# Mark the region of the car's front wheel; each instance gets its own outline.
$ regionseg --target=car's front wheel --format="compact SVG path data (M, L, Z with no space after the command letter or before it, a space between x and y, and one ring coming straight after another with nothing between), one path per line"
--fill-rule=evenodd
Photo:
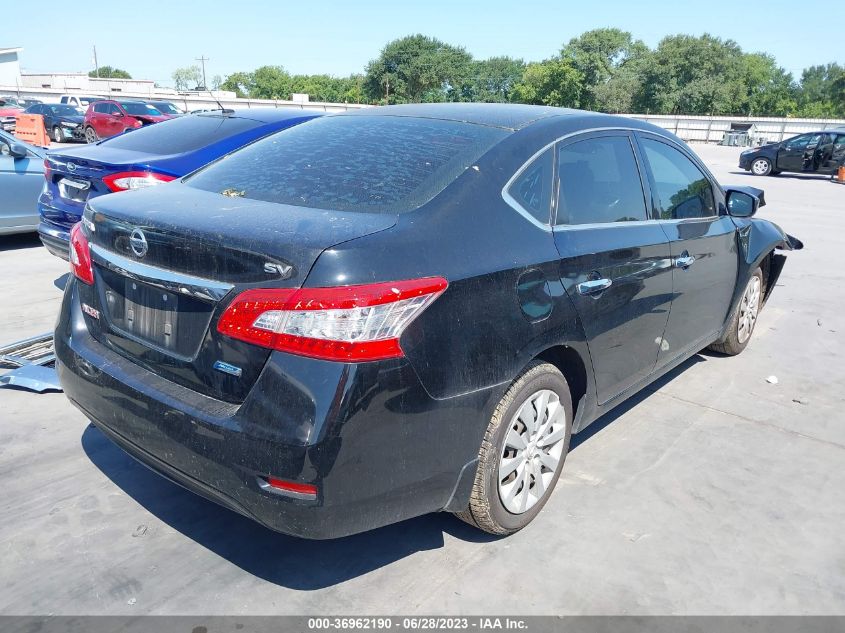
M92 127L89 126L85 128L85 139L87 143L94 143L99 139L95 131Z
M764 299L764 291L762 270L758 267L751 276L746 285L739 303L733 315L723 338L709 347L715 351L728 355L736 355L740 353L747 347L756 324Z
M53 140L57 143L63 142L63 135L59 126L53 126L52 132Z
M765 158L756 158L751 165L751 172L757 176L766 176L772 174L773 170L773 166L770 160Z
M569 446L573 417L570 391L566 380L559 370L549 363L535 361L528 365L511 385L497 406L488 425L479 454L479 460L468 509L456 514L459 518L489 533L503 535L515 532L529 523L541 510L549 498L560 475Z

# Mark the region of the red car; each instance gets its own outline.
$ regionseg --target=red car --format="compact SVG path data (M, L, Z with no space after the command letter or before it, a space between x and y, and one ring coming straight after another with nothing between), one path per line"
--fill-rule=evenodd
M0 129L11 133L15 131L16 125L16 116L23 113L23 109L13 105L7 104L0 99Z
M152 105L140 101L118 100L105 100L94 102L89 105L84 118L84 135L87 142L92 143L100 139L110 137L121 133L128 129L136 128L170 119L172 117L163 113Z

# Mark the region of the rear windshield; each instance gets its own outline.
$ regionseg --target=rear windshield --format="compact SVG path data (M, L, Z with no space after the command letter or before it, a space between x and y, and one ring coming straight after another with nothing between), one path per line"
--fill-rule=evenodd
M322 209L374 212L400 212L417 208L432 198L468 168L485 152L508 133L501 129L451 121L393 116L339 116L320 118L275 134L242 149L200 171L188 180L188 184L199 189L270 202Z
M193 151L262 125L262 123L248 119L209 115L190 115L162 122L155 125L140 128L128 134L116 136L103 142L112 148L167 155Z

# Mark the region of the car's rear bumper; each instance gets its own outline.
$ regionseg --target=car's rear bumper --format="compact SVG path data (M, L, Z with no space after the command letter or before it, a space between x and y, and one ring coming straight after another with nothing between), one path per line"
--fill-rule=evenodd
M441 401L427 395L409 364L403 360L352 365L319 361L275 352L243 404L226 403L203 395L162 378L99 343L88 333L73 279L67 286L55 339L58 375L66 395L110 438L141 462L193 491L279 531L308 538L335 538L441 509L458 510L466 507L474 475L475 461L495 394L490 390ZM317 499L305 500L269 492L260 485L267 476L318 486Z
M43 221L38 224L37 230L42 243L50 253L65 260L69 260L69 231L59 227L53 226Z

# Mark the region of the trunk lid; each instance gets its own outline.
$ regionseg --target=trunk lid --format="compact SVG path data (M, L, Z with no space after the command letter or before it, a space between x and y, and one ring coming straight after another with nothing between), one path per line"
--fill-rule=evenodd
M270 355L269 350L219 335L215 323L232 297L248 287L300 287L317 258L326 249L348 240L390 228L396 221L395 215L328 211L232 198L175 183L98 198L90 203L84 215L95 271L95 286L80 285L81 298L92 310L85 310L88 327L100 342L152 371L204 394L230 402L242 402Z

